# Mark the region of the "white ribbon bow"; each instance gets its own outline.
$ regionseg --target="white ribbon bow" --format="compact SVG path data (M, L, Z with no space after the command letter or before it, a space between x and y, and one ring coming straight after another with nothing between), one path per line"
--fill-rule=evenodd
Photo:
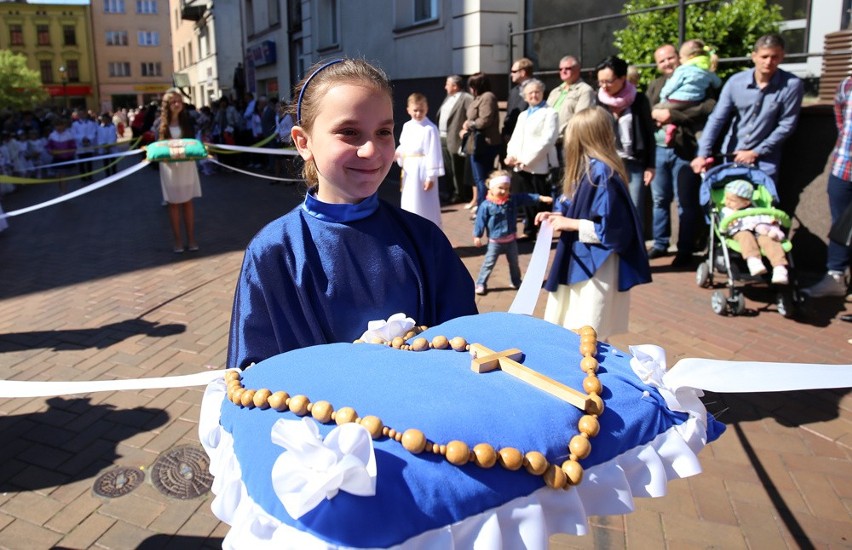
M659 346L646 344L644 345L629 346L629 350L634 357L630 360L630 365L635 374L646 384L657 389L665 401L669 409L673 411L691 413L697 416L703 429L707 427L706 409L699 398L704 395L702 390L687 386L680 386L671 383L671 377L666 376L671 372L667 370L665 350Z
M273 466L271 474L274 491L291 517L297 519L317 506L324 500L334 498L340 490L359 496L375 496L377 470L372 440L368 431L358 424L350 423L337 427L323 440L317 422L310 418L300 420L279 419L273 426L271 436L272 442L286 449L277 459Z
M393 315L386 320L377 320L369 321L367 330L362 335L360 339L366 342L371 342L376 339L380 339L386 341L390 341L395 337L400 336L404 336L409 330L415 326L415 321L407 316L403 313L398 313Z

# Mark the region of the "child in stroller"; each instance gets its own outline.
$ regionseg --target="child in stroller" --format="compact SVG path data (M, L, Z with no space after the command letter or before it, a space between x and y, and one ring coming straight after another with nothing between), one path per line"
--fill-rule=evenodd
M752 208L752 199L754 195L754 187L750 181L737 179L728 182L725 186L724 206L721 210L722 219L719 225L725 225L727 235L732 237L740 246L740 253L745 260L751 276L760 276L767 272L761 256L761 250L765 254L773 268L771 280L773 284L788 284L787 258L781 243L786 239L786 235L779 222L774 216L763 214L745 214L743 210Z
M788 268L792 269L791 244L786 235L792 223L787 214L773 206L778 200L774 180L756 167L731 163L718 166L705 173L701 189L701 202L707 207L711 227L708 259L700 264L696 273L696 282L700 287L712 286L714 270L727 275L728 297L722 291L716 290L711 299L712 310L718 314L730 312L736 315L745 312L745 301L742 291L736 288L735 280L764 281L767 270L761 254L767 257L773 269L769 281L779 290L776 301L779 312L786 317L792 316L795 302ZM746 270L736 262L742 255Z

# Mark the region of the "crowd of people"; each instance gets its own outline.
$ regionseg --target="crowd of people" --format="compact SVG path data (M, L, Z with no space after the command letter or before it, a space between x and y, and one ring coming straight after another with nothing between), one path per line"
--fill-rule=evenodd
M574 329L580 320L606 327L607 334L627 328L613 319L626 320L626 293L633 285L649 282L648 260L671 254L671 203L677 200L678 232L672 266L691 267L707 230L699 198L700 174L713 163L732 161L755 166L777 180L783 144L796 126L803 96L803 81L779 67L786 51L782 37L767 34L756 41L751 57L754 65L722 82L715 73L717 60L711 48L696 38L678 47L664 43L653 54L660 76L640 91L635 69L615 55L594 66L597 87L582 80L580 59L568 54L559 61L560 84L548 92L529 58L516 59L511 68L512 85L502 123L496 95L487 74L446 77L444 99L430 121L426 96L415 92L407 100L408 120L392 157L401 166L401 206L440 226L440 202L463 203L475 222L474 244L490 246L475 292L483 295L496 257L505 252L510 263L511 287L519 285L514 226L502 218L518 216L523 222L523 236L532 239L545 219L561 232L560 249L549 277L552 319ZM134 138L149 140L193 136L205 142L280 147L299 135L301 114L290 115L287 103L247 93L235 99L225 97L200 109L185 103L178 91L169 91L162 103L96 117L84 111L73 112L71 124L60 112L49 117L27 112L3 121L3 144L0 151L3 173L39 178L39 165L92 154L100 147L112 149L128 128ZM168 204L176 252L197 250L191 201L201 193L195 163L192 174L174 175L175 165L161 171L164 201ZM830 188L832 221L838 219L849 204L849 137L839 139ZM813 296L845 295L849 256L832 249L826 279L804 292ZM287 169L276 155L241 154L227 157L230 164L280 175ZM773 284L787 283L781 260L773 258ZM842 134L848 131L848 91L837 121ZM299 149L306 168L317 161L311 145ZM74 167L82 181L92 177L94 169L84 162ZM333 199L349 198L349 190L333 187ZM647 195L650 190L650 219L645 219ZM653 243L645 250L646 225ZM67 168L56 173L72 178ZM580 310L591 311L591 317L578 315ZM212 168L200 165L203 174Z

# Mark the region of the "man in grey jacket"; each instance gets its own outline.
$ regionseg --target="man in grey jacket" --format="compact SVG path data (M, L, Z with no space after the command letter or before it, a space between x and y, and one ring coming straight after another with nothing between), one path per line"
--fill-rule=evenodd
M463 124L466 119L467 108L473 99L471 95L463 90L463 82L461 77L457 75L452 75L446 78L445 87L447 94L437 112L437 123L440 134L446 176L449 188L444 192L449 195L448 202L455 203L469 200L470 186L465 183L466 164L468 161L465 156L459 154L459 149L461 142L459 135Z

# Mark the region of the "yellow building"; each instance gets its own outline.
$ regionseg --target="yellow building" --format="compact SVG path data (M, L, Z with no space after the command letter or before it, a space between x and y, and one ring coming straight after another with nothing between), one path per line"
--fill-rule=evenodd
M28 67L40 73L43 85L50 95L55 106L94 108L99 104L96 94L96 78L93 61L89 5L28 4L21 2L1 2L0 7L0 48L26 57Z

